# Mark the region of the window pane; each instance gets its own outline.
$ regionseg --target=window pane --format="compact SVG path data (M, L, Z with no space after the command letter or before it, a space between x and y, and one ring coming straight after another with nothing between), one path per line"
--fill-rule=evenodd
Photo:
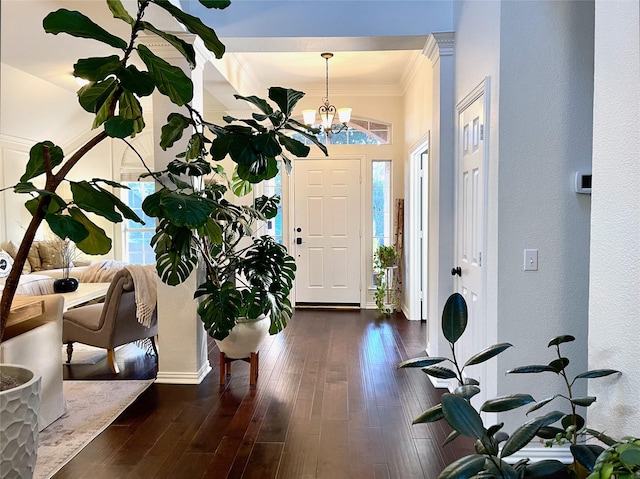
M391 245L391 161L372 161L372 233L373 231L372 246L374 252L381 245Z
M150 241L155 233L155 219L145 215L142 209L142 204L145 198L155 191L155 184L150 181L146 182L123 182L129 189L121 190L121 199L128 206L144 221L144 225L131 220L126 220L123 224L123 260L130 263L143 264L151 264L155 262L155 254L150 245Z

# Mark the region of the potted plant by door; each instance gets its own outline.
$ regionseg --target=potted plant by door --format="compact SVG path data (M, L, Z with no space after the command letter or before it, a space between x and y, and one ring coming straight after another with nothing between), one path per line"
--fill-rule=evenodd
M395 272L397 269L397 264L399 257L399 251L392 245L380 245L374 253L374 267L377 272L376 279L376 290L374 297L378 311L384 314L389 314L396 310L398 301L397 294L395 287Z

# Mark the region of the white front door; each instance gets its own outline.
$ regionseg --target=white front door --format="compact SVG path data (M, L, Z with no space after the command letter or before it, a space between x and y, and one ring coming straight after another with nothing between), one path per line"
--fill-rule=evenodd
M360 305L361 243L360 237L361 213L360 188L360 162L356 160L319 159L315 160L296 160L294 170L294 232L297 268L296 281L296 303Z
M467 358L486 347L484 317L483 252L484 244L485 206L484 160L485 156L484 121L484 93L474 95L467 101L458 106L457 152L456 181L457 185L456 216L457 220L456 249L456 261L451 272L456 276L456 290L464 296L469 310L469 318L467 330L460 340L461 357ZM474 370L472 376L483 374Z

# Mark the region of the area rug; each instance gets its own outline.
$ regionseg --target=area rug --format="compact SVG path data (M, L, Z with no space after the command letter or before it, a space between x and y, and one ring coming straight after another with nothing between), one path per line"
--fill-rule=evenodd
M152 384L153 380L115 380L111 381L64 381L63 386L68 411L60 418L40 432L37 458L34 479L45 479L51 477L76 455L94 438L107 427L143 392Z

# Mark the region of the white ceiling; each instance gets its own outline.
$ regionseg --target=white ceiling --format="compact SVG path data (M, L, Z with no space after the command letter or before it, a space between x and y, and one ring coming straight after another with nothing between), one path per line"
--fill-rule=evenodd
M419 56L426 37L390 37L386 39L374 38L286 39L222 39L227 46L226 62L232 62L241 69L248 85L260 91L240 93L262 94L269 86L282 86L301 90L310 95L324 96L325 84L325 60L319 55L324 51L333 51L336 55L329 61L330 95L383 94L400 94L413 65ZM109 48L95 41L73 38L63 34L55 36L43 33L42 20L46 14L61 7L79 10L94 19L100 18L99 23L111 32L124 36L128 28L122 21L112 19L103 0L1 0L2 30L2 62L74 91L78 88L71 76L72 65L79 58L112 54ZM208 84L209 93L220 81L220 74ZM160 19L152 22L158 26Z

